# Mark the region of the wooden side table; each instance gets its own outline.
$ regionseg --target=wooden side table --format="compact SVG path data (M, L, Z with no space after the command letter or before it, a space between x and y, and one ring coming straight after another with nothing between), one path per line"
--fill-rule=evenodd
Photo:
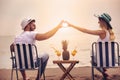
M74 79L70 73L71 69L72 70L76 63L80 63L79 62L78 60L54 60L53 63L58 65L60 68L64 73L61 78L60 80L64 80L67 76L70 80L74 80ZM70 64L68 68L66 68L62 65L65 64Z

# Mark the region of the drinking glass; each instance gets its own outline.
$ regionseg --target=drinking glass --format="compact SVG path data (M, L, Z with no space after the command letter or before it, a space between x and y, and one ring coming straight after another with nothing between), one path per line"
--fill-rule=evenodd
M58 60L60 60L61 52L55 48L54 47L50 47L53 48L55 52L58 57Z
M56 55L58 56L58 60L60 60L61 52L59 50L55 50Z
M73 61L74 59L75 54L76 56L77 51L75 48L71 53L72 57L73 55Z

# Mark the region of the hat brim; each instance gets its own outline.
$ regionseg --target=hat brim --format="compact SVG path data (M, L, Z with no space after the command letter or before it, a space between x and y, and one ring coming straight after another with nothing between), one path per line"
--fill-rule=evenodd
M28 23L28 24L32 22L35 22L35 19L30 19Z
M35 19L32 19L28 20L28 21L24 28L21 28L24 30L28 24L32 23L30 22L35 22Z
M98 18L99 18L105 21L110 29L112 29L112 28L111 24L107 21L106 22L106 18L105 20L104 18L99 16Z
M111 30L112 28L111 24L99 15L96 15L94 14L95 17L103 19L107 24L108 25Z
M110 29L112 29L112 27L110 23L108 22L106 22Z

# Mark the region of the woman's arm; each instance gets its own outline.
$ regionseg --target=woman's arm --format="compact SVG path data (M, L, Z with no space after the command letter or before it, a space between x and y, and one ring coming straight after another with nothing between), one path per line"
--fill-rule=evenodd
M84 28L73 25L67 22L69 26L74 28L82 32L94 35L100 35L105 33L105 30L91 30Z

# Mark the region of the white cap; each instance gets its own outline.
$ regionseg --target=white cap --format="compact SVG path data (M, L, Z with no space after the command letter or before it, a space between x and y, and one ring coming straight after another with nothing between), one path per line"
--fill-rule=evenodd
M24 29L29 23L33 21L34 22L36 21L33 19L24 19L23 21L22 19L21 26L23 30L24 30Z

